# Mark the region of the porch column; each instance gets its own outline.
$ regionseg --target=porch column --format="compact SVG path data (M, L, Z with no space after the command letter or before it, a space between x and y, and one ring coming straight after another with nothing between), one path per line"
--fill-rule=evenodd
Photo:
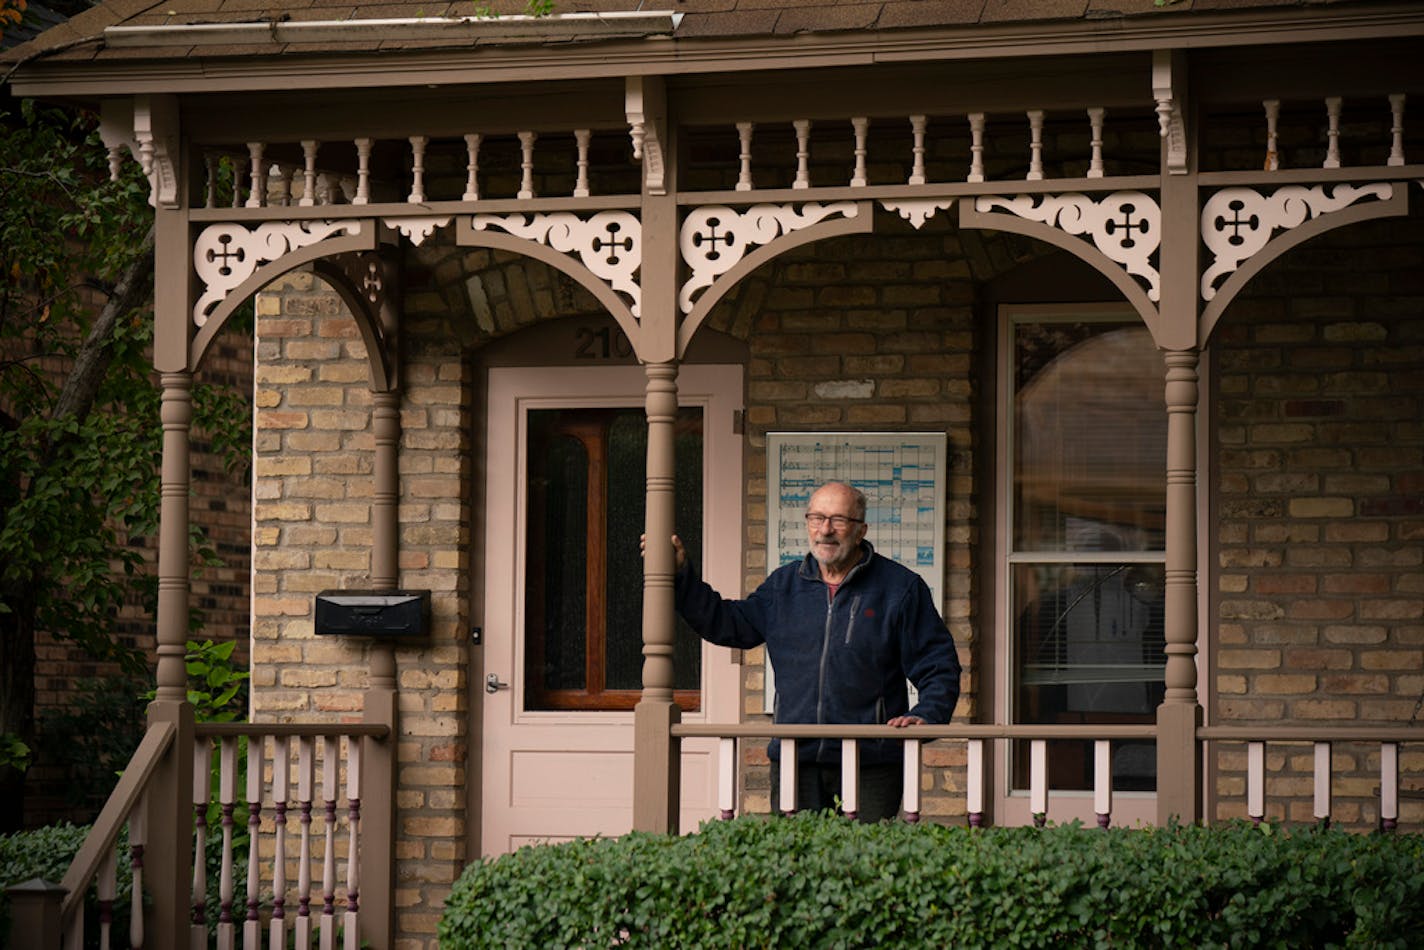
M190 904L192 845L192 772L194 729L193 707L186 701L186 651L189 611L189 558L190 429L192 420L191 371L161 373L161 420L163 435L161 479L156 633L157 647L156 695L148 710L149 725L172 721L177 728L174 747L165 755L148 787L146 802L149 836L144 857L146 891L151 900L146 929L156 949L177 948L180 935L187 935Z
M388 725L391 734L385 741L363 740L362 756L364 779L361 795L368 804L363 811L359 906L363 938L375 947L391 947L394 921L394 845L395 841L397 688L395 646L379 639L371 644L369 656L369 681L363 704L363 721ZM400 436L399 392L379 391L373 394L374 473L372 527L371 582L375 590L395 590L398 586L398 448Z
M674 555L668 539L675 532L674 515L675 470L674 431L677 409L677 364L671 361L646 364L647 478L645 530L647 541L644 563L643 657L643 695L635 708L634 789L633 827L637 830L671 834L679 831L680 745L671 735L670 728L680 721L680 711L673 698L674 670Z
M1198 350L1188 349L1166 352L1167 464L1165 598L1165 697L1157 716L1157 822L1164 825L1172 816L1191 823L1201 818L1201 757L1195 733L1202 719L1196 686L1197 592L1196 420L1198 401Z

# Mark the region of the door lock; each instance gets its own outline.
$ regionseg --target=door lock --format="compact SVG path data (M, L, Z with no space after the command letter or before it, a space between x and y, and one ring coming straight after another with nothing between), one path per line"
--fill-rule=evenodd
M491 673L487 675L485 683L485 691L490 694L494 694L500 690L509 689L509 684L501 681L496 673Z

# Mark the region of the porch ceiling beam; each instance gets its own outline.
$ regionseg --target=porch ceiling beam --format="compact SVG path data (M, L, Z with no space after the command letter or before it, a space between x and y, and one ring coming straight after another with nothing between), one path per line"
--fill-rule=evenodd
M400 35L394 32L383 55L316 52L309 55L288 44L270 42L253 46L249 55L203 58L201 46L167 47L154 51L161 61L144 61L142 47L124 51L129 60L95 60L78 52L75 59L35 60L17 71L12 83L16 96L97 98L141 92L188 92L422 86L452 82L521 82L650 74L681 75L910 62L973 61L1053 55L1096 55L1168 48L1193 49L1262 46L1285 43L1371 41L1424 35L1424 21L1417 3L1405 2L1363 9L1353 5L1132 17L945 29L828 32L751 38L667 40L661 37L582 44L562 43L545 47L477 45L400 53Z

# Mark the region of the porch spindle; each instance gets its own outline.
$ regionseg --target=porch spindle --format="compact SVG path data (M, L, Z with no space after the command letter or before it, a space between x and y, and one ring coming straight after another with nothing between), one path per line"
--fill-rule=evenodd
M925 163L927 118L925 115L913 115L909 117L911 125L913 138L912 152L913 156L912 171L907 182L911 185L922 185L926 183Z
M222 842L219 885L220 900L217 933L217 950L232 950L235 939L235 924L233 914L234 883L233 878L233 835L237 780L237 737L224 737L220 744L220 762L219 793L222 833Z
M353 140L357 150L357 180L356 193L352 200L352 205L367 205L370 200L370 161L374 139L364 137Z
M739 137L739 160L740 166L739 177L735 187L736 191L750 191L754 188L751 172L751 147L754 123L750 122L737 122L736 126Z
M1317 742L1313 744L1314 756L1314 773L1313 792L1314 816L1322 827L1329 827L1331 821L1332 805L1332 747L1330 742Z
M330 738L323 736L319 741L324 809L324 843L322 889L323 903L320 924L320 950L335 950L336 921L335 900L336 869L335 865L337 801L338 796L337 753Z
M407 199L407 203L414 204L422 204L427 199L424 190L425 154L428 138L424 136L410 136L409 140L412 152L412 181L411 190Z
M246 207L252 208L263 207L266 203L266 181L265 168L263 163L264 143L260 142L251 142L247 143L249 151L251 172L251 187L246 203Z
M1339 144L1342 100L1340 97L1327 97L1325 101L1328 122L1327 135L1327 153L1322 167L1329 169L1341 167Z
M530 131L520 131L518 137L521 147L521 186L517 196L521 200L527 200L535 197L533 178L533 157L534 145L537 139L537 133Z
M1047 782L1047 740L1030 740L1030 805L1034 826L1043 827L1046 821L1048 795Z
M867 155L867 138L869 123L868 117L856 117L851 119L855 141L854 152L855 162L853 175L850 182L850 187L864 187L867 183L866 161Z
M794 814L797 808L796 739L782 739L780 748L781 752L779 782L780 780L779 801L776 805L784 815Z
M205 187L204 207L208 209L214 208L216 204L217 157L211 152L204 153Z
M719 817L723 820L729 820L736 815L737 749L737 740L732 737L724 737L719 740L718 760L719 764Z
M1265 808L1265 750L1266 746L1264 742L1248 742L1247 813L1253 824L1258 825L1263 821Z
M967 744L966 797L966 808L969 825L976 828L984 826L985 770L985 756L984 739L969 739Z
M1091 156L1086 178L1101 178L1104 174L1103 151L1103 133L1105 114L1105 109L1101 107L1091 107L1086 110L1090 120L1091 133L1090 140Z
M985 113L971 113L968 117L971 133L971 161L970 170L966 180L971 183L984 182L984 166L983 162L985 119Z
M287 808L289 789L289 775L293 738L273 738L273 794L274 810L273 909L269 927L270 937L269 944L273 947L285 947L287 940L285 912L287 883L286 876L287 854Z
M246 912L243 930L243 950L261 950L260 889L261 885L259 839L264 769L264 743L260 738L248 739L246 769L246 802L248 809L248 833L249 837L246 888Z
M793 120L793 126L797 140L797 170L795 179L792 185L793 189L806 189L810 188L809 165L809 135L812 123L809 119Z
M1381 744L1380 753L1380 785L1381 789L1380 812L1380 829L1391 833L1396 830L1398 821L1399 771L1398 755L1399 747L1397 743L1387 742Z
M1405 154L1403 144L1403 132L1404 110L1406 98L1405 94L1390 94L1388 98L1392 115L1391 130L1392 142L1390 154L1387 160L1387 166L1401 166L1405 164Z
M347 899L344 920L344 950L357 950L360 946L359 917L359 854L358 850L360 819L361 741L353 737L348 740L347 765L348 833L347 866Z
M842 751L841 774L841 790L842 810L845 816L852 819L857 818L858 812L859 746L855 739L843 739L841 743Z
M131 947L137 948L145 946L145 935L143 908L143 862L147 836L146 816L147 812L147 795L145 794L129 817L128 823L131 881L129 940Z
M904 743L903 782L903 808L905 822L916 823L920 820L922 744L919 739L906 739Z
M283 165L278 167L283 185L282 207L288 207L292 206L295 180L298 169L293 165Z
M1275 171L1279 169L1278 137L1278 128L1280 109L1280 100L1272 99L1263 102L1267 125L1267 142L1264 169L1268 171Z
M206 902L207 882L206 878L207 808L210 799L211 745L207 738L198 738L195 743L193 765L194 854L191 895L192 909L190 939L194 946L206 946L207 937L206 920Z
M1099 827L1106 829L1111 823L1112 794L1111 742L1107 740L1096 740L1094 744L1094 808Z
M314 777L313 741L311 737L299 737L297 791L299 814L300 834L298 880L298 912L295 927L296 947L302 950L311 946L311 922L310 911L311 887L311 829Z
M573 197L586 197L590 196L589 175L589 149L591 138L591 129L577 129L575 133L577 152L577 179L573 193Z
M231 207L238 208L242 206L242 183L245 177L248 163L246 158L238 156L232 157L233 171L231 202Z
M304 186L302 196L298 203L302 207L310 207L316 205L316 161L319 143L315 140L303 140L301 144L304 156Z
M99 932L99 947L103 950L108 950L112 945L112 931L113 913L117 889L117 850L111 848L102 859L97 875L96 883Z
M479 201L478 173L478 159L482 136L475 133L466 133L464 137L467 154L467 181L462 200L467 201Z
M1043 180L1042 151L1042 134L1044 114L1043 110L1029 110L1027 114L1030 124L1030 156L1029 169L1025 179L1031 181Z

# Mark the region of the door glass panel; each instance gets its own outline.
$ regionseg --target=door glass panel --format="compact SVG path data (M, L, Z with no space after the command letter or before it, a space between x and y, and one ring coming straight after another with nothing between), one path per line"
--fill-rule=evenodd
M531 410L528 420L528 477L529 531L526 562L526 705L531 709L631 709L637 700L642 678L642 565L638 546L645 520L647 439L645 414L640 407ZM702 525L702 409L680 408L676 426L676 521L679 533L692 557L700 558ZM700 708L701 650L698 637L678 617L674 661L674 683L679 704L689 710Z
M1146 329L1137 323L1039 320L1014 324L1010 431L1012 544L1008 571L1013 658L1012 717L1019 723L1065 725L1152 723L1164 692L1163 616L1166 473L1166 421L1163 362ZM1057 789L1092 788L1091 742L1049 742L1049 787ZM1155 752L1151 742L1114 742L1114 789L1151 791L1155 786ZM1026 743L1014 743L1014 786L1028 786Z

